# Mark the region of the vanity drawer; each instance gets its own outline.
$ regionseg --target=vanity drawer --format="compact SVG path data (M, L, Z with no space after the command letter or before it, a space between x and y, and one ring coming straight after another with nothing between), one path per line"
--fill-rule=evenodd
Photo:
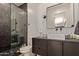
M38 54L42 56L47 56L47 48L41 47L42 48L38 48Z
M68 42L64 42L63 48L64 50L64 56L79 56L79 42L70 42L66 41Z

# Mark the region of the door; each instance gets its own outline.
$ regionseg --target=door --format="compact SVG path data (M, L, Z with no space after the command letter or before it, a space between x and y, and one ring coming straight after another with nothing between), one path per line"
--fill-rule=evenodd
M49 40L48 43L48 56L62 56L62 41L54 40Z
M38 39L38 54L42 56L47 56L47 40L45 39Z
M47 40L44 39L34 38L32 40L32 52L39 55L43 56L47 56Z
M68 42L64 42L63 49L64 47L64 56L79 56L79 42L70 42L66 41Z

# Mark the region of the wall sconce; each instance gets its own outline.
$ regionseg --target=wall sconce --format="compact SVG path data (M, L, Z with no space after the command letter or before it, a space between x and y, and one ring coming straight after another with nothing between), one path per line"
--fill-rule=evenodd
M44 14L43 19L46 19L46 15L45 16Z

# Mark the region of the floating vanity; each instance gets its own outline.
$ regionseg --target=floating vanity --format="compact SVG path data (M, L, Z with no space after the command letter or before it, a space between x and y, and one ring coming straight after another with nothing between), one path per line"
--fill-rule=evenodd
M68 39L64 40L51 39L43 38L32 38L32 52L37 55L46 56L79 56L79 40L66 40Z

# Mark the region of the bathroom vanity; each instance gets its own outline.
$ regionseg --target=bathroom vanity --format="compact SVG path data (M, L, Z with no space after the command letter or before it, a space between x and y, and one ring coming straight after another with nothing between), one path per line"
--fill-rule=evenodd
M37 55L46 56L79 56L79 40L66 40L68 39L64 40L51 39L43 38L32 38L32 52Z

